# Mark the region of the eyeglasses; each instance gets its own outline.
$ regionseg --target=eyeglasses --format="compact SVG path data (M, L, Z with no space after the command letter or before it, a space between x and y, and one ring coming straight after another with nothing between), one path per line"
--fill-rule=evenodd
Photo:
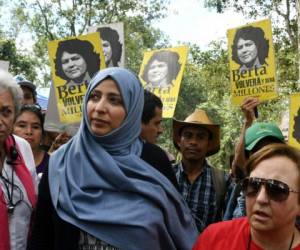
M248 197L256 197L260 190L262 185L264 185L268 196L271 200L279 202L285 201L288 197L290 192L295 193L299 193L299 191L296 191L290 188L287 184L277 180L260 178L254 177L248 177L250 178L245 178L242 182L242 186L244 194Z

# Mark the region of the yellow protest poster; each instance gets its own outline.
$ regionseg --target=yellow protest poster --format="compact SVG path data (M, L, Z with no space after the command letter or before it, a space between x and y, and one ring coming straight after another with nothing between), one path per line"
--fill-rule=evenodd
M300 149L300 93L290 94L290 113L289 118L290 116L289 125L289 145L296 147Z
M54 87L55 96L60 123L69 124L75 123L81 121L82 109L81 111L84 96L89 82L93 75L98 71L106 67L101 41L98 33L96 32L85 35L61 40L56 40L48 42L48 50Z
M181 82L187 58L188 51L188 47L184 46L179 47L169 48L159 50L149 51L145 52L142 64L140 70L139 76L144 88L150 91L159 97L160 97L163 103L163 118L172 118L174 114Z
M275 59L272 38L272 31L270 19L260 21L251 23L237 28L231 29L227 31L230 72L231 90L231 99L234 104L240 104L246 96L252 96L259 97L260 100L266 100L276 98L277 94L275 68Z

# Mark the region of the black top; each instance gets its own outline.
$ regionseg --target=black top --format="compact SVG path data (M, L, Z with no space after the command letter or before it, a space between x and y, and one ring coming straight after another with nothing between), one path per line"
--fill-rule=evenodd
M45 170L39 185L39 194L33 226L27 249L30 250L77 250L78 246L80 231L77 227L61 219L56 212L53 206L50 194L48 179L48 166ZM170 162L165 152L159 147L152 144L144 143L141 158L163 174L172 182L174 186L178 189L178 185Z

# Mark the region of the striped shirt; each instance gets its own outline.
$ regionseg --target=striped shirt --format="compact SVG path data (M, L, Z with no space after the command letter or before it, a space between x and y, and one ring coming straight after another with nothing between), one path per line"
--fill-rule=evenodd
M213 182L211 166L205 161L205 163L202 171L193 183L190 182L181 162L175 165L174 168L175 173L179 186L179 190L183 196L189 207L194 218L199 232L202 232L208 225L217 221L217 209L216 194L215 190L213 186Z

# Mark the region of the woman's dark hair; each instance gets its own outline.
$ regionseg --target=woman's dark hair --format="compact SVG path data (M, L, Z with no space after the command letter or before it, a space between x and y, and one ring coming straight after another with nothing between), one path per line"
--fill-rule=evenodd
M237 45L239 39L250 40L254 42L257 48L259 61L262 64L266 64L265 60L268 56L269 50L269 40L265 39L264 35L265 35L263 30L259 27L247 26L248 27L243 27L237 30L233 41L232 50L232 60L241 65L243 65L243 64L239 59L237 53L238 48Z
M149 69L152 63L156 60L160 62L165 62L168 66L168 71L167 78L168 84L172 84L172 81L175 80L180 70L181 66L180 62L179 64L179 58L180 60L179 54L176 52L164 50L156 52L155 52L147 63L144 69L142 76L141 76L143 80L147 83L149 83L148 74Z
M100 34L101 39L109 42L111 46L112 50L112 62L115 67L119 66L118 64L120 61L122 53L122 45L119 40L119 35L117 31L108 27L100 27L102 28L98 28L97 30Z
M23 106L22 104L20 111L16 117L15 120L23 113L26 112L30 112L36 115L40 121L41 126L43 135L44 133L44 115L41 108L38 104L24 104Z
M94 46L88 41L86 40L73 39L69 40L59 41L58 46L56 53L56 58L54 59L56 75L65 80L71 80L65 74L62 68L62 66L61 59L64 52L70 53L72 54L76 53L81 55L84 59L87 65L87 70L89 74L90 77L92 78L95 73L100 70L100 54L96 53L94 50Z

